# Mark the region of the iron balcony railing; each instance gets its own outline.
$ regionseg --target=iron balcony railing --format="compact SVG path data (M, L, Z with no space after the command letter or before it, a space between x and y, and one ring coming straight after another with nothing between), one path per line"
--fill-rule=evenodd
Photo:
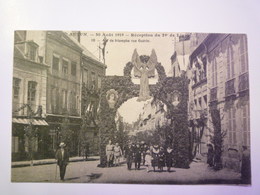
M235 77L234 79L228 80L225 85L225 95L226 97L231 96L236 94L235 87Z
M14 116L28 116L32 114L37 112L39 108L40 105L32 104L22 103L18 103L14 101L13 100L12 107L12 112Z
M210 92L210 102L218 100L217 99L217 87L215 87L211 89Z
M248 72L247 72L243 74L242 73L239 77L239 80L238 91L241 92L245 91L249 89L249 81Z

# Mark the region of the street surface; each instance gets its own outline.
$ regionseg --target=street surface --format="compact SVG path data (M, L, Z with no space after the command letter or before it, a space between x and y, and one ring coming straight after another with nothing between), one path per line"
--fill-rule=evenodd
M211 169L203 162L192 162L189 169L172 168L172 172L166 172L164 167L164 172L151 172L147 173L145 166L141 166L141 170L134 170L134 163L131 171L127 170L125 162L118 167L102 168L97 167L99 160L94 161L89 161L73 162L68 165L64 181L63 182L59 180L59 168L54 164L24 167L12 168L12 182L46 182L69 183L129 183L164 184L235 184L240 184L240 174L228 169L223 169L219 171L215 171Z

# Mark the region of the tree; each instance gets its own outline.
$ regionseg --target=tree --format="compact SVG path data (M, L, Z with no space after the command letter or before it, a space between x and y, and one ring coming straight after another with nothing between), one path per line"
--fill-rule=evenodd
M214 168L215 170L219 170L222 169L222 162L221 158L223 150L223 146L224 138L226 135L226 131L223 131L221 125L221 121L220 110L216 108L211 108L210 111L213 127L213 135L211 136L210 137L212 144L213 142L214 148Z
M201 112L200 117L199 119L192 121L191 121L190 125L191 129L190 136L190 160L194 159L197 153L198 148L203 136L206 125L206 120L205 113ZM195 130L195 127L199 127L199 136Z

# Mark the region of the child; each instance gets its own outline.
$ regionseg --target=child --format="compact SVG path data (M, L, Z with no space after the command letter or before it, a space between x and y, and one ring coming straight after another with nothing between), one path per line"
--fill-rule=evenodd
M146 151L145 160L145 164L147 167L147 173L150 172L150 168L152 164L152 159L151 154L149 150Z

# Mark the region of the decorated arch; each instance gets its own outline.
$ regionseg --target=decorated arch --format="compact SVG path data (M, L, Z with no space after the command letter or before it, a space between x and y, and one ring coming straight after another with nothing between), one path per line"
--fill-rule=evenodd
M158 74L158 82L154 85L149 85L150 95L155 99L161 100L167 107L167 117L172 123L167 127L172 133L173 145L176 161L176 167L189 168L189 135L187 119L188 86L187 80L184 76L175 78L166 76L164 68L160 63L156 63L155 68ZM102 80L102 87L100 95L99 124L100 148L99 146L100 158L100 162L99 166L103 167L107 165L105 149L110 139L113 143L115 141L116 127L115 119L118 108L125 102L131 98L139 96L140 85L133 83L131 79L131 73L134 67L133 62L128 62L124 69L124 76L105 76ZM140 56L140 59L148 59L144 56Z

